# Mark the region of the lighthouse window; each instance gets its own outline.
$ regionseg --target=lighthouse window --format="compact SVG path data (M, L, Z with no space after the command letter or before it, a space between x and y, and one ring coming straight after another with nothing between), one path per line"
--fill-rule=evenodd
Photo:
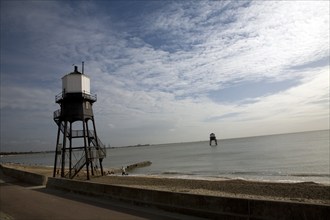
M89 107L90 103L88 102L85 103L86 109L89 109L90 105Z

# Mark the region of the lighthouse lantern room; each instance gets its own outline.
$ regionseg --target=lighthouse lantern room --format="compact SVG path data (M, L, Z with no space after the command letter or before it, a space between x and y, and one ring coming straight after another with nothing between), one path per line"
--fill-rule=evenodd
M73 72L62 77L62 82L63 92L70 93L83 93L90 94L90 81L89 77L81 73L77 70L77 67L75 67L74 72Z

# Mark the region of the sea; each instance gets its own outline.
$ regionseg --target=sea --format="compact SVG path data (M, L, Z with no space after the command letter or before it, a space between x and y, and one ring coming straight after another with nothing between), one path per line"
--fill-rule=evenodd
M111 148L107 149L107 156L103 162L104 169L111 168L118 168L140 162L145 161L152 161L150 166L134 169L128 175L142 176L146 175L153 176L165 176L171 178L214 179L235 179L259 181L286 182L312 182L326 184L330 184L330 161L329 130L317 131L250 137L227 139L218 139L218 146L210 146L208 141L177 143L153 145L130 147L125 147ZM26 154L6 156L2 156L0 162L3 163L17 163L31 165L53 166L54 160L54 153L37 153L35 154Z

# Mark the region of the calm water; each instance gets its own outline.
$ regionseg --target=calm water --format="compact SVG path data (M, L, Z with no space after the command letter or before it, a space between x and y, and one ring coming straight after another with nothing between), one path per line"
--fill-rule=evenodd
M220 140L218 142L218 146L210 147L207 141L186 143L155 145L139 147L118 148L108 149L107 154L103 164L105 168L127 166L127 165L148 160L152 162L152 166L136 169L129 175L164 175L173 177L196 178L226 178L273 181L312 181L322 183L330 184L329 157L329 130L324 131L319 131L254 137ZM36 164L49 166L53 166L54 156L53 152L45 154L38 154L22 155L2 157L0 162L12 162L28 164Z

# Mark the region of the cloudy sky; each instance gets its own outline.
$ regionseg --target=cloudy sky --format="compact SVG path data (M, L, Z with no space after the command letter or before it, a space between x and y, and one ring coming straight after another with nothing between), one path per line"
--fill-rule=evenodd
M60 107L55 102L55 97L61 90L61 77L73 70L72 64L80 66L85 60L85 72L91 79L91 91L97 94L98 100L93 106L98 134L103 143L118 146L149 143L153 144L207 140L210 132L214 132L219 139L324 129L329 129L329 1L41 1L11 1L1 0L1 151L55 150L57 127L53 120L53 112Z

